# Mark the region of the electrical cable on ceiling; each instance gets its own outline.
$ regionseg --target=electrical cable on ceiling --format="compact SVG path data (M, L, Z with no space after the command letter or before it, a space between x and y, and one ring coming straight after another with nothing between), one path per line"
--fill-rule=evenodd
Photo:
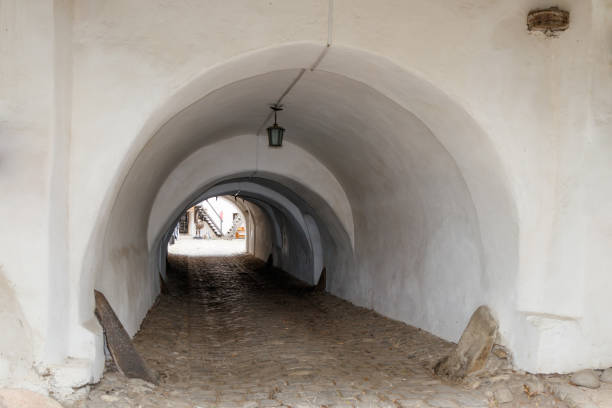
M334 0L329 0L328 5L328 23L327 44L321 53L310 67L309 70L314 71L320 64L326 55L332 44L333 30L333 20ZM255 169L249 177L250 181L257 174L258 170L259 148L259 139L263 130L270 121L274 113L270 112L265 119L256 132L255 161ZM282 102L284 99L300 80L306 71L306 69L302 68L297 76L285 90L273 105L282 106Z

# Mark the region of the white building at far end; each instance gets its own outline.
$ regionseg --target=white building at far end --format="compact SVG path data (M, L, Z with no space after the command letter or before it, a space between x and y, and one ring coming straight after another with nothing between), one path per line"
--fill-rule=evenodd
M236 199L223 196L219 197L213 197L202 201L188 209L180 218L178 224L178 233L194 237L198 236L196 222L196 218L202 218L204 210L208 216L209 222L203 221L203 227L199 235L204 239L218 239L224 237L232 239L236 238L236 232L239 232L239 238L243 238L244 233L245 221L244 215L235 203ZM221 232L221 236L215 233L216 228ZM231 233L231 237L227 235Z

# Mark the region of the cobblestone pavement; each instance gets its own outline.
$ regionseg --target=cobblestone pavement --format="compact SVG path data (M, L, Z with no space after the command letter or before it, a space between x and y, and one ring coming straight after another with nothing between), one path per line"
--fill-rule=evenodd
M431 365L446 353L452 345L428 333L351 304L328 294L314 291L280 272L266 268L263 263L247 255L228 257L194 257L170 255L169 294L163 295L149 313L133 342L153 370L160 374L160 385L156 387L141 380L126 380L110 364L102 381L92 389L87 399L78 403L77 407L190 407L409 407L566 407L545 392L526 394L523 384L530 378L511 372L484 381L477 388L445 383L431 374ZM497 399L499 385L512 392L511 402L503 403Z

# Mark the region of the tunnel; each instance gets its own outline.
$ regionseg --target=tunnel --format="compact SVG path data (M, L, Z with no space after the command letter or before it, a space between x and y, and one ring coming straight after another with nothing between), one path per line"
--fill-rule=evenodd
M314 285L318 283L322 271L326 264L335 265L334 255L339 250L352 252L351 241L339 221L325 202L306 189L300 196L270 176L265 178L260 177L232 178L220 182L198 195L187 207L213 197L226 196L241 210L246 220L247 252L263 260L269 261L274 266L285 271L290 271L296 277L307 284ZM159 253L161 277L165 279L166 250L173 228L167 228L167 233L161 236ZM171 226L176 225L178 218L174 217ZM314 204L319 211L315 213ZM324 252L323 247L329 249Z
M514 327L517 317L514 309L518 253L516 209L501 162L488 137L460 104L425 80L378 55L340 46L329 48L307 43L278 46L242 55L202 74L164 103L142 127L116 175L100 211L86 250L80 282L80 320L89 321L93 305L93 289L103 291L130 335L134 335L159 294L160 280L164 279L167 237L183 210L199 200L224 194L239 196L248 210L253 232L248 252L265 261L270 257L279 268L309 284L317 284L322 269L326 269L326 290L339 298L425 330L446 340L457 341L471 313L482 303L490 306L499 321L502 341L508 348L521 351ZM268 148L264 129L272 123L269 106L275 102L285 106L277 121L287 129L282 148Z

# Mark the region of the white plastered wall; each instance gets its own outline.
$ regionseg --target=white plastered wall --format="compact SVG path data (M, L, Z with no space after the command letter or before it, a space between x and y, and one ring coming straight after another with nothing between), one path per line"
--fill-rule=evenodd
M48 293L47 266L50 260L49 251L49 224L46 216L50 206L48 174L53 161L51 150L54 131L53 121L54 71L40 68L54 66L54 45L53 2L25 3L2 2L2 34L0 38L3 57L0 63L0 187L2 191L0 202L0 214L3 232L0 236L0 277L6 312L2 314L0 323L3 329L9 330L19 326L18 321L22 320L24 332L30 332L22 340L11 338L15 343L4 344L0 354L0 382L4 384L17 383L27 378L32 371L34 363L42 359L47 330L47 317L44 311L48 304ZM19 83L18 78L33 78L26 83ZM31 29L31 23L36 23L36 29ZM17 347L13 355L11 347Z
M86 354L70 356L70 321L65 318L70 312L70 292L72 288L69 274L68 197L70 131L71 121L73 3L68 0L25 2L2 0L0 4L0 47L3 56L0 66L0 206L2 225L0 237L0 282L2 302L0 328L5 333L0 349L0 386L20 386L43 392L51 390L60 397L68 396L74 389L96 379L101 369L100 361L94 362L95 350L100 344L88 343ZM84 321L79 330L95 327L97 323Z

